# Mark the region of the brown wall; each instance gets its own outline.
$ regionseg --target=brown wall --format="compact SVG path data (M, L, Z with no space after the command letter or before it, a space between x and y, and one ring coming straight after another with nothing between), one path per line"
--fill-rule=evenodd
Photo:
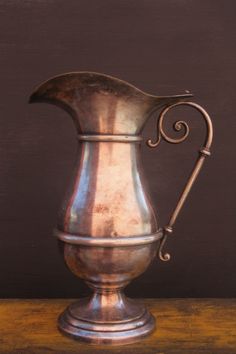
M204 106L212 116L215 130L215 137L212 157L207 162L177 222L174 234L166 246L173 256L168 264L156 260L145 274L130 285L126 291L133 296L166 297L235 297L236 237L235 196L236 168L235 130L236 124L234 101L236 89L235 64L236 60L235 33L235 19L236 3L232 0L76 0L0 0L0 52L1 86L0 114L1 118L0 141L0 224L1 228L0 247L0 297L44 297L83 296L88 289L66 269L52 233L60 203L69 180L76 154L76 136L72 121L66 113L55 107L47 105L27 105L27 99L35 85L50 77L64 72L86 70L106 73L127 80L143 90L155 94L178 94L187 89L195 94L194 100ZM189 109L170 115L174 118L188 118L192 129L188 142L175 146L164 143L155 152L143 146L144 167L148 176L152 195L160 215L161 225L165 223L188 174L197 151L204 138L204 126L199 116ZM155 116L148 123L144 132L145 137L155 136Z

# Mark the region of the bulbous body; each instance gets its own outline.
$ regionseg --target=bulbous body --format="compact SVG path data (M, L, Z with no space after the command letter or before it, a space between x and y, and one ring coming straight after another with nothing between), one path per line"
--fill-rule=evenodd
M157 231L158 227L155 215L150 202L150 198L147 193L140 159L140 141L130 142L109 142L85 141L81 143L81 154L74 183L68 199L65 203L64 211L60 216L58 228L69 234L76 234L93 237L128 237L151 234Z
M155 234L158 230L156 219L146 190L139 157L140 142L96 142L86 141L81 143L81 155L76 178L68 200L65 204L64 212L61 216L58 228L69 234L85 236L116 239L122 237L141 236ZM131 245L127 247L82 247L69 244L65 245L64 253L66 262L72 272L90 282L94 281L106 284L114 282L125 283L145 270L155 253L155 246L151 243L144 245Z
M73 273L84 280L95 292L91 298L80 300L71 306L60 316L59 327L63 332L91 343L126 344L137 340L154 330L154 318L140 303L127 299L121 290L133 279L144 272L156 254L159 242L163 235L157 221L148 192L140 158L141 134L145 122L154 110L174 104L191 95L187 94L167 97L149 95L123 81L101 74L85 72L62 75L51 79L41 85L31 96L31 102L47 102L55 104L69 112L73 119L77 130L81 153L78 159L75 176L60 213L56 235L63 242L65 263Z

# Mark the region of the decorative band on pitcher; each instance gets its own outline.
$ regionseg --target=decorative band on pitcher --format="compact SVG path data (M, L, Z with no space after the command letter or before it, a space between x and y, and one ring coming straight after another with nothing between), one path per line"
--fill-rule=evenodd
M143 245L155 242L160 240L163 236L163 232L160 228L156 233L148 235L144 235L129 237L97 237L85 236L69 234L55 228L54 234L58 239L66 243L73 244L88 246L105 247L121 247Z
M140 142L143 140L142 136L134 135L112 135L100 134L96 135L94 134L80 135L79 133L78 138L78 140L83 141L105 142L125 142L129 143L134 142Z

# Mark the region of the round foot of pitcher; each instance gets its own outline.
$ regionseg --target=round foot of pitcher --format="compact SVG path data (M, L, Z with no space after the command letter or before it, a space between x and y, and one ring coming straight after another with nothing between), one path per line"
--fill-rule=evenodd
M92 310L90 306L95 304L93 300L83 299L71 305L60 315L58 323L60 331L76 339L92 344L103 344L118 345L134 343L151 333L155 327L155 319L145 308L134 301L125 298L125 307L121 306L119 310L117 306L117 313L110 309L110 314L103 312L101 317L100 307L98 302L98 307ZM118 313L122 307L122 318L120 317L121 313ZM89 315L87 318L87 311L90 307Z

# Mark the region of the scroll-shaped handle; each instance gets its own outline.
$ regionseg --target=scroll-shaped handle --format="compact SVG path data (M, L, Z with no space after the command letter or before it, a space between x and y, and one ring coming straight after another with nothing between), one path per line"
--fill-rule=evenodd
M158 120L157 141L153 143L151 139L147 140L147 145L152 148L156 148L162 139L170 143L176 144L185 141L185 140L189 134L189 129L188 124L184 121L178 121L174 123L174 128L176 131L180 131L184 128L184 135L178 139L174 139L167 136L163 129L163 120L165 115L169 110L173 108L181 105L190 106L194 108L201 113L206 123L207 133L204 146L199 151L200 154L196 162L189 178L185 186L174 210L171 216L168 224L163 229L163 236L160 242L158 253L159 258L163 261L167 261L170 259L170 255L167 253L163 253L163 247L166 241L169 234L173 232L173 226L194 183L201 169L205 159L208 156L210 156L210 148L212 143L213 135L213 129L211 120L207 112L199 105L195 103L191 102L180 102L169 106L161 112Z

